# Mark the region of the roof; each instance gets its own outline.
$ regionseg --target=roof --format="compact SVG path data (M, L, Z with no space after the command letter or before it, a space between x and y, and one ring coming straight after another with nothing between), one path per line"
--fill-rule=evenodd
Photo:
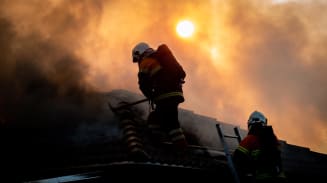
M151 157L145 160L136 159L131 155L124 139L123 130L121 126L122 120L127 118L120 113L112 110L108 107L108 103L114 106L119 106L124 103L129 103L143 99L143 96L124 90L114 90L110 92L99 94L102 108L88 118L74 123L64 122L59 125L29 126L2 126L0 130L2 151L1 167L4 171L3 179L16 180L20 182L28 182L36 180L45 180L55 182L65 182L70 176L70 182L77 178L79 182L86 182L92 179L97 182L105 182L114 178L121 180L152 180L149 175L162 179L171 180L173 175L177 178L198 178L210 180L214 178L228 182L233 182L232 174L228 166L222 143L215 125L220 124L223 132L228 135L235 134L233 125L221 122L216 119L196 114L190 110L180 109L179 115L180 121L190 143L189 147L183 151L177 150L168 141L157 143L152 141L151 137L147 134L146 121L149 111L148 102L141 103L128 107L129 118L136 123L139 135L143 140L144 149ZM315 153L306 148L288 144L282 140L282 154L285 165L285 169L293 180L308 180L314 177L326 178L323 172L327 164L327 155ZM237 147L238 143L236 139L227 139L230 153ZM247 131L240 128L240 132L243 137Z

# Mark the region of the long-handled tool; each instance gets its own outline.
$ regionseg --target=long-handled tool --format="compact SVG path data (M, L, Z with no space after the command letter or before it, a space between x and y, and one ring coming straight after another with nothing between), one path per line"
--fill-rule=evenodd
M149 100L150 99L145 98L145 99L140 100L130 103L125 104L117 107L113 107L108 101L108 104L109 108L113 111L118 111L122 109L126 108L130 106L136 105L137 104L142 103Z

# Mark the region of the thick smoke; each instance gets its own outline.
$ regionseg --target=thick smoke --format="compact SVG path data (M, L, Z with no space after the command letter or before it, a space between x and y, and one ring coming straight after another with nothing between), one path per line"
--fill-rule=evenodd
M84 106L86 101L86 97L92 93L92 87L85 82L84 73L87 73L87 65L80 60L75 56L63 49L41 39L35 35L30 35L23 38L19 38L15 37L15 33L12 29L12 25L5 20L0 20L1 26L1 46L2 50L1 61L1 111L2 123L17 123L29 125L30 122L38 123L37 126L50 121L59 123L73 119L68 119L78 114L73 114L69 115L69 112L83 114L83 111L77 111L77 106ZM92 110L91 105L88 109Z
M88 127L90 123L102 122L109 119L102 119L104 98L100 95L88 79L90 66L76 51L79 46L78 38L85 33L90 16L85 9L87 4L71 2L72 3L53 4L46 2L33 1L28 5L22 2L3 1L0 16L0 47L1 51L0 60L0 118L2 135L10 142L14 142L17 137L17 143L43 141L47 138L58 143L62 143L61 139L67 138L75 140L80 138L78 133L85 133L79 126L83 125ZM41 13L39 8L51 8ZM61 12L67 7L71 7L67 11ZM21 10L14 14L14 10Z
M17 117L34 119L42 117L27 111L41 110L53 116L58 116L43 106L53 104L49 109L57 109L65 103L71 103L70 107L85 106L85 112L89 109L84 97L93 90L108 91L112 89L125 89L140 93L137 84L137 66L131 62L131 49L137 42L144 41L155 47L162 43L168 44L187 72L186 82L184 88L186 101L180 106L214 118L246 128L246 122L249 114L256 109L265 113L278 136L289 143L309 147L320 152L327 152L326 81L327 65L325 61L327 57L325 49L327 45L326 18L327 3L323 1L297 0L291 1L263 1L259 0L241 1L204 1L200 0L184 1L120 1L116 0L98 1L67 1L61 0L49 1L2 1L1 9L1 93L1 105L2 121L16 121L8 119ZM176 21L185 18L192 20L196 25L195 35L187 40L180 39L175 32Z
M301 144L305 144L314 148L314 150L326 151L326 140L327 118L326 114L327 100L325 93L327 92L326 79L327 65L325 61L327 57L325 50L327 46L326 17L321 10L327 7L326 2L312 1L283 3L271 6L243 3L238 2L232 5L232 8L228 15L231 28L235 33L240 34L239 39L235 45L235 50L232 54L235 64L235 73L242 78L241 81L246 84L246 90L251 93L251 96L246 96L252 99L251 104L245 104L244 107L253 106L252 110L256 109L261 110L266 113L270 123L274 126L279 135L290 143Z

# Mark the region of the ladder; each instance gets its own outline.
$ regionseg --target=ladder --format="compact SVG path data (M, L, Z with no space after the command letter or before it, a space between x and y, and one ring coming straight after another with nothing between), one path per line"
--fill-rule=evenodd
M226 156L228 165L232 174L235 183L240 183L240 181L232 159L232 155L229 149L229 147L225 139L226 138L236 138L238 142L239 143L242 139L241 135L240 134L239 129L238 127L234 127L234 131L235 135L234 136L230 135L227 135L222 132L221 124L216 124L217 131L224 149L224 152Z

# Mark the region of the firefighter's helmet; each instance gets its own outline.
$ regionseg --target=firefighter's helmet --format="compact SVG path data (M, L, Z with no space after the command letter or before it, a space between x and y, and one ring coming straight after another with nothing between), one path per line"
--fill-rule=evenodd
M249 127L255 124L261 124L262 126L266 126L267 124L267 119L264 115L264 114L258 111L254 111L254 113L253 111L249 117L248 122L248 127L251 128Z
M148 44L144 42L142 42L138 43L133 49L132 52L133 62L137 62L141 60L145 55L146 52L153 52L153 50Z

